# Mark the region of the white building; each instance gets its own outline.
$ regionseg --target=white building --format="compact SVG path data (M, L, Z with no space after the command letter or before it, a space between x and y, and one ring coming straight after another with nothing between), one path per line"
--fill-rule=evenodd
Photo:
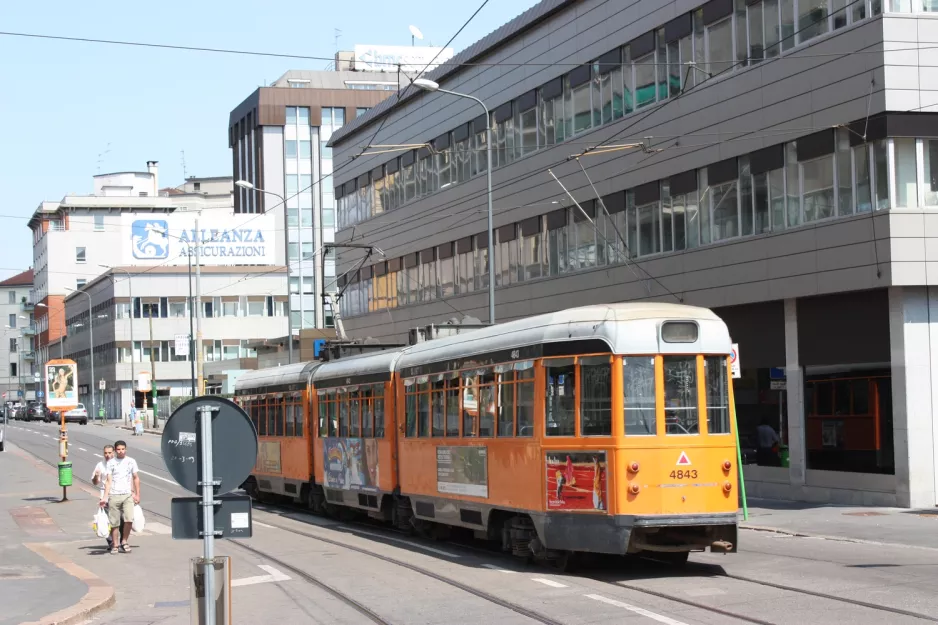
M78 364L79 396L90 412L93 405L104 406L109 416L124 415L132 400L138 408L143 406L143 393L133 394L133 381L143 372L149 372L162 402L160 414L167 417L170 397L191 396L195 367L191 357L190 326L197 333L195 319L190 323L190 275L187 266L155 266L149 272L133 266L117 266L91 281L80 292L73 292L65 298L66 335L62 353ZM238 368L241 360L257 355L248 343L261 339L286 336L287 327L286 304L286 268L281 266L203 266L201 270L203 359L209 363L229 360ZM92 343L94 347L94 378L89 354ZM195 269L191 275L191 289L196 289ZM106 383L103 393L98 389L101 379ZM92 389L96 394L94 403L88 394ZM152 406L152 397L147 397L147 406Z
M0 395L5 400L34 399L35 345L36 328L32 319L33 309L27 299L33 280L33 271L29 269L0 282Z
M159 188L157 162L149 161L146 172L120 172L94 176L94 192L90 195L69 195L56 202L42 202L29 223L33 236L35 279L29 301L35 305L37 339L35 362L43 363L50 359L68 355L68 341L62 341L66 324L66 298L77 289L83 289L115 266L134 276L132 284L137 295L157 294L144 279L136 279L136 275L158 274L171 270L186 270L198 240L203 272L209 267L225 267L231 282L260 267L266 272L283 265L285 257L284 241L271 215L233 213L231 177L189 178L178 188ZM256 334L233 334L248 338L269 338L269 324L258 327ZM286 280L278 291L269 284L262 293L286 295ZM277 336L286 335L285 325Z

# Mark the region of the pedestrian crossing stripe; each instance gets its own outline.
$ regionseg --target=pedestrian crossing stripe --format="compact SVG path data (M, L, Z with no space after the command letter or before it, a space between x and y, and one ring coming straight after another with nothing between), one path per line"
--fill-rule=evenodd
M686 452L682 451L677 461L676 466L689 466L692 464L687 455Z

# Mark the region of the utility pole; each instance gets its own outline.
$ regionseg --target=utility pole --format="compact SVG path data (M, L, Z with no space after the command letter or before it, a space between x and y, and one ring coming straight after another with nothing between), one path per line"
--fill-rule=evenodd
M153 321L152 308L149 318L150 360L151 368L151 375L150 379L152 394L153 417L152 424L153 429L157 429L158 425L156 380L155 363L153 341Z
M195 348L194 347L195 336L193 326L194 305L192 278L192 252L191 248L187 250L188 266L189 307L189 355L191 375L191 392L193 399L196 395Z
M203 308L201 284L200 257L200 251L202 240L198 216L195 220L196 240L196 339L195 345L197 362L197 396L203 395L203 359L202 336L202 324Z

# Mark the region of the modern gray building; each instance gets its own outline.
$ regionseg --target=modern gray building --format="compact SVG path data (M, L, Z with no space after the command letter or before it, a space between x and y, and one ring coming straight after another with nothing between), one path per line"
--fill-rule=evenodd
M359 156L336 176L337 244L351 240L380 247L387 260L362 262L362 250L340 249L338 262L345 327L351 335L401 340L410 328L468 315L487 320L489 258L495 262L497 322L584 304L654 299L711 307L726 320L739 347L742 377L734 383L743 449L754 453L757 426L764 422L780 433L791 457L745 467L749 495L823 502L930 507L938 504L938 389L938 89L938 7L926 2L863 0L545 0L426 75L443 88L482 99L492 114L467 98L410 88L334 132L331 143L337 163ZM492 129L495 236L490 242L486 227L486 129ZM403 146L396 154L359 154L379 127L373 144Z

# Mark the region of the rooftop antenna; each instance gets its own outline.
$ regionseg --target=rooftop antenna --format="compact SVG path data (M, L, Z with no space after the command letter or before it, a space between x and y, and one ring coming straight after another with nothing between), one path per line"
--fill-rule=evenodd
M340 29L336 28L334 30L334 47L336 52L340 51L339 50L339 40L341 36L342 32Z
M184 180L187 179L187 170L186 163L185 154L184 150L181 150L181 163L184 176Z
M107 145L105 150L98 154L97 161L97 174L101 174L101 166L104 160L104 158L110 151L110 141Z
M423 40L425 38L419 28L414 25L410 25L409 30L412 36L412 46L416 45L415 44L415 39Z

